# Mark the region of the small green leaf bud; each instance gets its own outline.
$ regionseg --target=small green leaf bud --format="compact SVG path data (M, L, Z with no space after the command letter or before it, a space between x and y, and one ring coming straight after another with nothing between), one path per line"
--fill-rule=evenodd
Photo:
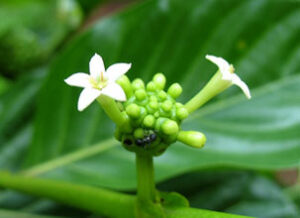
M179 97L182 92L182 87L179 85L181 84L175 83L171 85L168 90L167 93L175 99Z
M143 89L139 89L135 91L135 95L137 100L142 101L146 99L147 95L145 90Z
M155 92L157 89L156 84L154 82L150 81L147 85L146 90L147 88L147 91L151 92Z
M128 99L133 95L133 91L132 86L130 82L130 81L127 76L124 75L118 79L117 82L122 88L124 91L127 98Z
M144 118L143 122L144 126L148 128L154 127L155 123L155 117L152 115L148 115Z
M198 148L202 148L204 145L206 141L206 138L204 134L200 132L194 131L180 131L177 137L178 140L186 144L187 145Z
M175 121L171 120L167 119L169 120L167 120L162 124L161 129L163 132L164 133L167 135L174 135L178 133L179 129L178 125Z
M185 107L179 107L181 108L177 108L176 111L176 115L178 119L182 120L188 117L189 113L188 113L187 109L183 108Z
M134 80L133 79L132 86L134 90L140 89L144 89L145 87L143 80L142 80L138 78Z
M137 105L133 103L129 105L126 108L126 113L131 117L135 119L139 118L141 112L141 108Z
M138 139L139 138L143 138L144 136L144 130L141 128L137 128L134 132L134 137Z
M153 81L156 85L158 89L163 90L165 86L166 82L166 78L162 73L158 73L154 75L153 80Z
M169 100L167 100L163 102L162 105L163 110L167 112L170 112L173 106L173 103Z
M167 97L167 95L165 91L161 90L158 94L159 99L161 100L165 100Z

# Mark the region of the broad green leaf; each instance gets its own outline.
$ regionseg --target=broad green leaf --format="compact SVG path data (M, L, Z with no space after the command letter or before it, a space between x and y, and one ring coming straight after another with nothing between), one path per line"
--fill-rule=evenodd
M207 53L223 56L234 64L239 74L249 85L253 93L253 98L250 102L243 98L237 88L232 88L192 115L183 125L183 129L203 131L207 136L207 143L204 149L198 150L186 147L179 143L170 147L165 154L156 159L156 177L158 181L193 170L214 167L229 167L270 170L294 166L298 166L300 162L300 137L299 133L300 91L299 63L300 47L298 40L300 23L300 7L299 2L258 0L250 1L231 1L213 0L209 1L153 0L135 6L119 14L103 19L69 43L68 47L57 57L51 68L50 74L41 91L35 125L34 139L26 158L25 167L35 167L34 171L27 171L33 175L41 175L52 178L120 189L126 189L135 187L134 155L129 153L119 146L117 142L103 141L111 138L113 131L113 125L95 103L81 114L75 109L80 89L69 87L62 81L69 75L76 72L88 72L88 61L96 51L103 56L106 66L116 62L131 62L133 67L128 75L131 79L138 77L149 79L158 71L164 72L168 79L168 85L172 82L180 82L185 90L180 101L185 102L195 94L215 72L216 68L203 57ZM90 146L101 142L110 148L93 155L89 152ZM69 159L73 152L88 154ZM45 161L45 165L38 165Z
M25 1L15 0L9 1L1 0L0 17L0 69L1 73L14 77L16 73L25 73L29 69L47 60L52 52L56 49L69 32L79 25L81 21L82 13L75 0L46 1L36 0L29 0Z

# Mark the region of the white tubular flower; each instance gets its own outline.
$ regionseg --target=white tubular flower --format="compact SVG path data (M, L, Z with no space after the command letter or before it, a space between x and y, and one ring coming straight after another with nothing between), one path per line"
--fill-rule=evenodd
M251 95L248 87L245 82L244 82L234 73L235 69L234 69L233 65L229 64L227 61L220 57L218 57L211 55L206 55L206 59L207 59L218 66L219 70L222 75L222 79L228 81L229 81L233 84L236 85L241 88L247 98L250 99L251 97Z
M89 68L90 74L82 73L81 72L73 74L64 80L67 84L71 86L75 86L84 88L79 97L78 104L78 110L81 111L83 110L102 94L110 97L116 100L121 101L126 101L126 96L123 90L120 85L115 82L119 77L123 75L131 68L131 64L123 63L117 63L112 65L105 71L104 63L100 55L96 54L91 58L89 64Z

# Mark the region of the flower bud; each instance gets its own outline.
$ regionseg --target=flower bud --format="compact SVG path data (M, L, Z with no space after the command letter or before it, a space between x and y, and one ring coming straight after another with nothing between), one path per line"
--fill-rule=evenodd
M137 128L134 132L134 137L137 138L143 138L144 136L144 130L141 128Z
M154 127L155 123L155 117L152 115L148 115L144 118L143 122L144 126L148 128Z
M141 111L141 108L137 105L133 103L129 105L126 108L126 113L131 117L135 119L138 119L140 115Z
M173 103L169 100L167 100L162 103L162 107L165 112L170 112L173 106Z
M146 88L145 87L143 80L142 80L138 78L134 80L133 80L132 84L132 88L135 90L142 89Z
M182 120L188 117L189 114L186 108L182 107L178 108L176 110L176 115L179 120Z
M167 98L167 95L165 91L161 90L158 94L158 98L163 101L164 100Z
M132 86L130 82L130 81L127 76L124 75L118 79L117 82L122 88L124 91L127 99L129 99L133 94Z
M151 92L155 92L157 89L156 84L154 82L150 81L147 85L146 90L147 88L147 91Z
M144 89L139 89L135 91L135 95L137 100L142 101L146 99L147 95Z
M206 141L206 138L204 134L200 132L194 131L180 131L177 137L178 140L192 147L201 148L203 147Z
M163 90L165 86L166 82L166 78L165 77L162 73L158 73L154 75L153 80L153 81L156 85L158 89Z
M161 128L162 132L166 134L167 135L174 135L178 133L179 129L178 125L175 121L171 120L170 121L169 119L165 121L161 126Z
M168 90L167 93L175 99L179 97L182 92L182 87L179 85L181 84L175 83L171 85Z

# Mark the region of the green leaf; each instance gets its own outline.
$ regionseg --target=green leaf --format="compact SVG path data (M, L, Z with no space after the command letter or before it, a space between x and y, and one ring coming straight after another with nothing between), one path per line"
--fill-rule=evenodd
M299 92L300 77L291 75L297 73L300 68L298 60L300 49L297 43L300 21L299 3L276 1L200 1L184 1L179 0L173 1L157 1L153 0L136 6L124 12L102 20L71 42L61 55L57 57L51 68L50 74L42 89L37 113L33 143L29 150L25 166L34 166L48 160L63 159L73 152L85 152L89 146L111 137L114 127L96 103L80 114L76 109L77 101L80 89L68 87L63 81L68 75L77 72L88 72L88 61L95 51L102 55L107 66L115 62L132 62L133 66L128 76L133 79L138 76L149 80L158 70L167 74L168 82L181 82L185 91L180 101L185 102L197 92L200 88L213 74L216 68L204 59L206 52L222 56L234 63L242 78L249 84L253 94L253 100L247 101L243 98L237 88L232 88L215 100L192 115L183 125L183 129L203 131L207 137L207 143L204 149L198 150L186 147L179 143L173 146L163 155L156 159L156 177L158 181L196 169L225 166L230 167L271 170L299 165L300 153L299 118L298 114L300 109ZM97 155L87 155L53 166L49 161L47 169L38 173L48 177L120 189L134 188L135 184L134 156L119 146L111 148Z
M29 69L47 60L52 53L65 38L68 33L80 24L82 15L80 9L75 0L50 1L32 0L25 1L15 0L10 1L1 1L0 16L1 23L0 24L0 69L1 73L14 77L16 73L25 73L24 70Z
M22 212L10 211L8 210L0 209L0 217L11 218L17 218L15 217L22 218L54 218L54 216L50 216L38 215ZM55 218L60 218L56 216L55 216Z

